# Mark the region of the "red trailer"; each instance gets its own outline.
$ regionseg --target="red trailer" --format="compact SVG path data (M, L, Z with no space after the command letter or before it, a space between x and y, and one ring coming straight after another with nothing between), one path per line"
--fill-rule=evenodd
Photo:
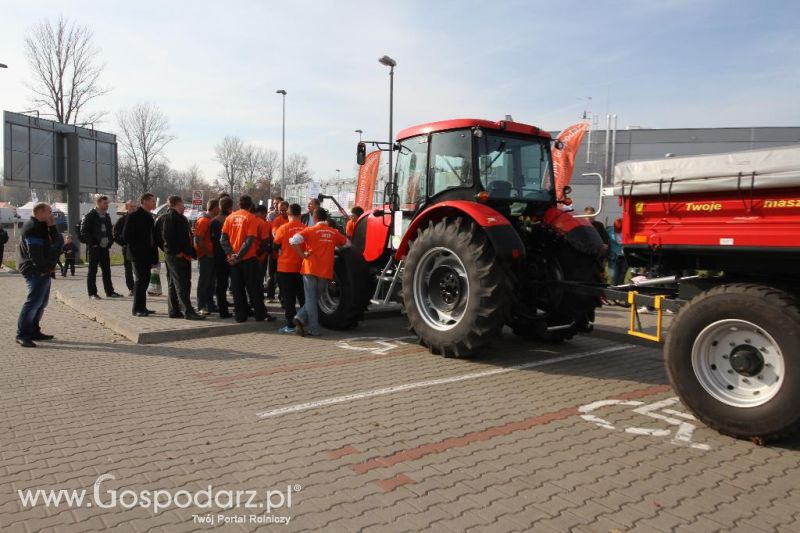
M756 151L622 163L615 167L614 184L623 206L623 246L629 265L645 267L657 277L644 288L623 287L633 304L631 330L635 335L634 312L637 303L652 303L660 310L667 308L679 310L663 348L670 382L686 405L705 423L728 435L764 440L781 437L800 429L800 188L800 146L788 146Z

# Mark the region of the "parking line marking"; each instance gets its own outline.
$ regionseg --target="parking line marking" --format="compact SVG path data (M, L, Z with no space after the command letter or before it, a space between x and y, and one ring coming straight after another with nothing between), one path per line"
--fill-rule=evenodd
M402 392L419 388L436 386L492 376L569 361L625 350L634 346L627 344L612 346L598 350L573 354L502 368L483 371L437 379L410 383L340 396L255 413L258 418L268 418L362 399Z

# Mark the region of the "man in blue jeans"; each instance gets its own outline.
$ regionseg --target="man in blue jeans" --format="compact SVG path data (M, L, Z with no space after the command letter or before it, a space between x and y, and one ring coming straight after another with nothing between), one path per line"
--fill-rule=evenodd
M18 270L25 277L28 293L19 315L16 337L16 342L26 348L36 347L35 340L50 340L54 337L41 332L40 323L49 298L52 275L58 259L59 251L63 245L63 239L57 230L50 206L44 203L39 203L34 206L33 215L23 226L18 247L18 255L20 262Z

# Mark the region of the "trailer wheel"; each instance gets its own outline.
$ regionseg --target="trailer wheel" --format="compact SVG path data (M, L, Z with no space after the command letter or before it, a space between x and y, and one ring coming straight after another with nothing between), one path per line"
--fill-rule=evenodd
M350 248L337 249L334 265L334 277L319 294L318 304L320 324L326 328L339 330L352 328L357 326L368 306L374 290L375 278L370 274L367 264L357 252Z
M430 223L413 241L406 259L402 289L404 305L411 328L432 353L458 357L472 355L488 345L492 338L500 334L509 302L501 267L495 260L495 253L485 236L472 222L464 222L460 217Z
M724 434L739 438L757 438L764 441L777 439L800 430L800 411L797 406L800 395L800 310L796 299L784 291L766 286L740 283L720 286L700 294L681 310L674 322L664 348L666 367L670 382L684 403L706 424Z

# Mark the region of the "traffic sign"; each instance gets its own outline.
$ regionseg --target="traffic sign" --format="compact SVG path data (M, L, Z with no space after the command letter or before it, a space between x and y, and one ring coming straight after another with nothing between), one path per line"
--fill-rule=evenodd
M203 191L201 190L196 190L192 191L192 205L197 206L202 206L203 204Z

